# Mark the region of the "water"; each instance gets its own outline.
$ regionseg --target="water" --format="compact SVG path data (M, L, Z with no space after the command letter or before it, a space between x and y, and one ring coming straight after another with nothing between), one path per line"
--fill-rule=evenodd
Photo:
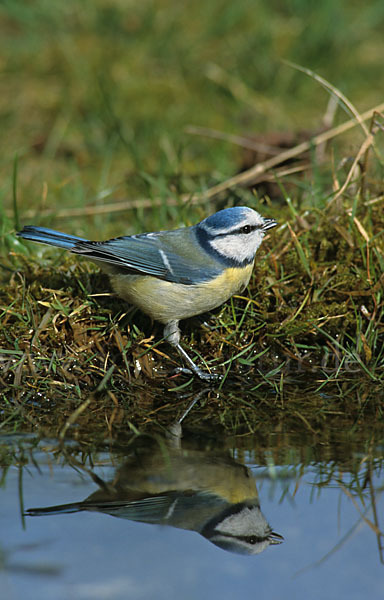
M382 448L373 448L370 454L354 452L345 457L339 447L336 461L328 450L325 460L304 460L303 456L311 456L311 449L283 448L277 445L260 451L256 437L247 443L188 434L181 439L176 428L173 436L129 438L111 451L106 447L88 452L86 443L60 445L56 440L35 440L33 436L5 436L0 441L3 459L8 458L0 491L1 570L0 575L0 598L22 600L169 599L243 598L294 599L380 599L384 597L383 538L380 532L384 520ZM60 505L56 512L37 510Z

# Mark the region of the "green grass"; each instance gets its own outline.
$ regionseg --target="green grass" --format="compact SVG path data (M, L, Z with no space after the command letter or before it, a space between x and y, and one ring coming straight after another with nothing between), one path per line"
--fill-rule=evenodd
M108 281L94 266L54 249L23 242L13 234L24 224L44 225L96 239L192 224L221 207L246 203L279 222L261 248L249 289L217 311L208 328L186 322L184 339L196 359L225 376L218 388L217 420L226 427L242 422L250 432L260 427L251 407L267 405L270 413L287 405L315 430L332 419L342 390L355 400L350 424L360 417L362 396L373 401L363 418L383 420L378 390L384 378L383 277L384 270L383 163L383 117L366 121L366 132L353 115L354 107L360 114L383 102L381 86L384 11L380 0L364 5L349 1L312 3L302 0L283 2L193 2L178 6L169 0L136 2L88 0L81 3L38 0L32 3L11 0L0 6L0 54L4 57L0 115L1 270L0 311L1 383L4 403L3 428L30 428L42 419L35 414L37 401L45 421L53 409L52 425L61 431L72 414L79 420L89 413L105 427L103 409L78 411L95 394L106 411L124 405L130 423L144 425L168 411L168 403L201 386L198 382L169 377L179 358L161 341L162 329L111 295ZM228 136L255 135L259 143L276 144L276 132L292 135L291 146L312 139L306 150L265 172L255 188L228 185L222 194L206 194L214 185L230 181L249 160L249 154ZM354 119L356 125L341 135L330 135L326 148L317 143L331 94L340 105L328 127ZM329 394L334 404L329 413L317 408L316 394ZM295 404L303 387L312 399L307 412ZM266 160L260 153L251 155L251 165ZM312 71L305 73L282 61L290 61ZM320 76L330 83L327 91L318 80ZM368 144L370 130L374 135L374 146ZM283 170L301 168L287 176Z

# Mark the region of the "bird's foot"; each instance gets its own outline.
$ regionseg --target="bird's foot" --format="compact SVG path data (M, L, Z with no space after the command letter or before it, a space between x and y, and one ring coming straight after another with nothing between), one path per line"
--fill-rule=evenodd
M174 375L180 374L191 375L195 375L204 382L212 384L217 382L221 379L221 375L218 374L208 373L202 370L195 365L195 367L193 370L189 368L181 367L177 367L173 372Z

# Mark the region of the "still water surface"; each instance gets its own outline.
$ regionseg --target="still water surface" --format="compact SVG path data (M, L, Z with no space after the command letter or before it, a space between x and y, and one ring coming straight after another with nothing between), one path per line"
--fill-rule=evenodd
M164 438L138 437L119 450L104 449L87 454L73 443L61 448L56 440L35 440L31 437L5 437L1 439L15 459L3 473L3 484L0 490L0 561L0 598L13 600L176 599L240 598L277 599L383 599L384 593L383 538L379 531L384 521L384 480L382 448L377 448L373 456L355 456L343 465L331 458L317 462L299 460L293 449L285 449L283 461L272 447L261 460L258 452L236 448L236 442L222 440L215 444L189 435L187 439L172 435Z

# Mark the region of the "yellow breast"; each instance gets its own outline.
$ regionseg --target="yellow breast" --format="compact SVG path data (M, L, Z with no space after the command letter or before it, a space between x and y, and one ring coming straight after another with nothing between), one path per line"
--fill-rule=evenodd
M138 307L145 313L155 320L166 323L172 320L182 320L211 310L219 306L229 299L232 295L244 289L249 281L253 267L253 263L243 268L227 268L217 277L210 281L193 285L187 285L160 280L152 276L132 275L111 275L111 282L116 293L128 302Z

